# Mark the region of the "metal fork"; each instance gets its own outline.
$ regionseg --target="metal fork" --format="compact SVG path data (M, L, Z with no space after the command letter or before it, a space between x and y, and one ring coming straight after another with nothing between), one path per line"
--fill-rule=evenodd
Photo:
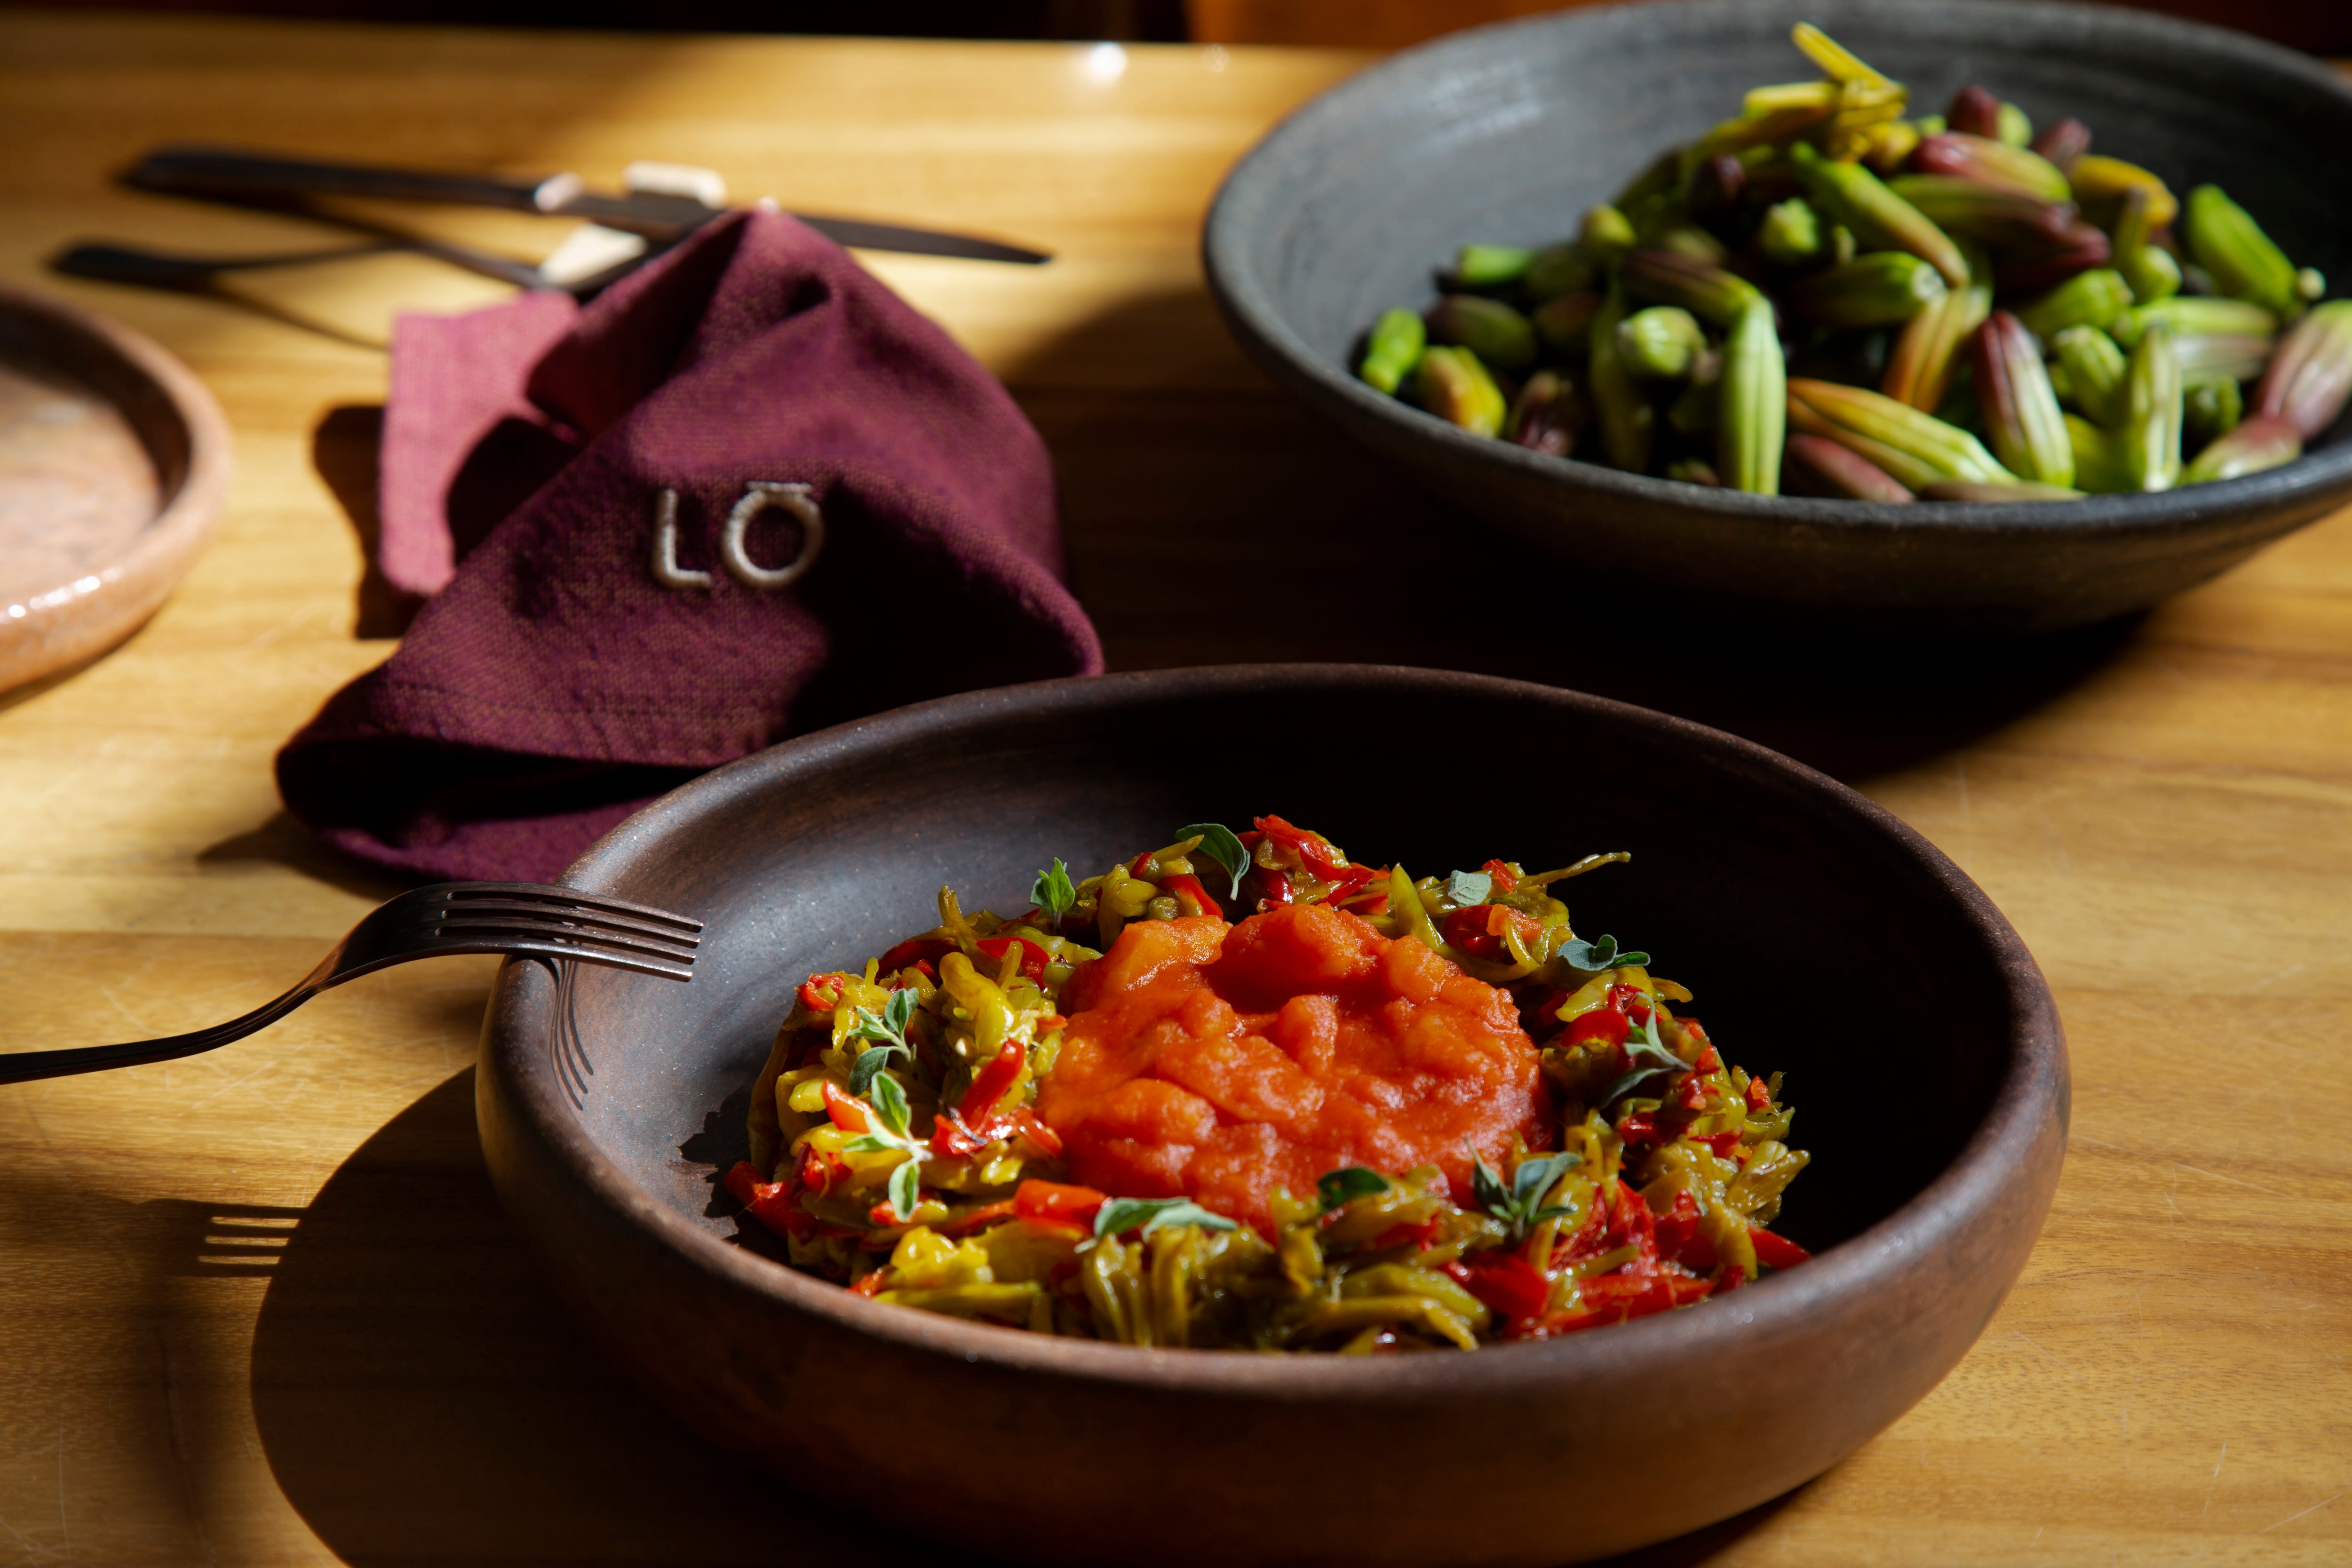
M496 953L562 959L690 982L702 922L659 909L551 885L477 881L434 884L399 895L365 916L294 988L238 1018L194 1033L142 1041L0 1055L0 1086L194 1056L251 1035L283 1017L322 991L377 970L415 959L468 953Z

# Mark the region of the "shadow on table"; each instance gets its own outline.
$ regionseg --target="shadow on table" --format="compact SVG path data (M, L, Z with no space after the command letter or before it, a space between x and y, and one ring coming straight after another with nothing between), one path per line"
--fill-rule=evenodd
M2135 636L2137 617L2053 637L1960 645L1836 640L1823 626L1733 626L1673 593L1599 580L1446 513L1248 369L1198 289L1130 301L1078 327L1007 370L1007 381L1054 452L1077 592L1099 627L1114 669L1244 660L1355 660L1466 669L1569 687L1665 710L1744 735L1850 782L1910 766L1999 730L2096 675Z
M265 1451L283 1493L331 1551L358 1568L423 1562L615 1563L978 1563L888 1535L788 1491L689 1433L621 1380L532 1270L498 1206L475 1141L472 1068L436 1088L359 1147L287 1232L288 1210L247 1215L238 1227L262 1236L269 1256L196 1261L193 1268L268 1273L251 1358L253 1413ZM1615 1561L1623 1568L1687 1568L1768 1521L1785 1498L1693 1534ZM200 1233L221 1223L186 1205L173 1255L194 1258Z
M423 876L404 874L338 853L283 810L273 813L258 826L217 841L198 852L195 858L200 870L212 871L263 863L285 868L356 896L381 902L430 879Z
M478 1149L470 1068L429 1092L355 1151L320 1191L277 1260L255 1334L252 1379L253 1411L268 1459L286 1497L333 1552L358 1567L426 1561L649 1563L942 1563L943 1554L825 1514L690 1434L620 1379L534 1272L499 1207Z
M383 409L379 405L341 405L329 409L312 431L312 465L341 508L360 543L364 565L356 597L354 636L361 639L395 638L404 634L423 601L396 588L385 579L378 564L381 528L377 489Z

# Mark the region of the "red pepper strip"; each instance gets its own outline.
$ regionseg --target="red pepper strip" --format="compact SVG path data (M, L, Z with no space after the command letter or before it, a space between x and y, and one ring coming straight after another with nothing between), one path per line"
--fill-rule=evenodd
M1774 1269L1790 1268L1810 1259L1811 1254L1799 1245L1759 1226L1750 1226L1749 1237L1760 1263Z
M1717 1158L1730 1159L1738 1147L1741 1140L1741 1135L1737 1130L1702 1137L1694 1136L1688 1141L1707 1147Z
M1500 892L1509 892L1516 885L1518 877L1513 874L1507 864L1498 860L1491 859L1480 868L1492 878L1496 891Z
M1377 868L1350 864L1328 841L1276 816L1254 819L1254 825L1263 833L1292 847L1307 868L1329 886L1328 899L1333 901L1366 885L1382 873Z
M1412 1243L1417 1249L1424 1249L1430 1246L1441 1226L1439 1218L1434 1216L1416 1224L1401 1224L1391 1226L1375 1237L1371 1245L1374 1251Z
M775 1232L805 1239L815 1230L816 1220L794 1202L792 1184L760 1181L757 1169L747 1161L739 1161L723 1178L723 1185L742 1203L747 1212Z
M1047 1159L1060 1154L1063 1145L1061 1138L1028 1107L1021 1107L1010 1113L992 1116L977 1128L968 1125L955 1110L940 1112L936 1119L930 1144L939 1152L954 1158L974 1154L998 1142L1018 1136L1027 1139Z
M865 1106L858 1100L845 1094L829 1080L824 1080L822 1091L824 1106L829 1118L835 1126L853 1134L864 1134L873 1131L872 1120Z
M955 1110L950 1110L938 1113L930 1141L931 1146L939 1153L950 1157L962 1157L979 1152L1001 1136L993 1121L977 1129L968 1126Z
M1698 1234L1699 1208L1688 1191L1677 1191L1668 1213L1656 1216L1654 1231L1659 1256L1664 1258L1679 1261L1682 1249Z
M811 974L799 988L798 994L802 1004L814 1013L831 1012L840 1005L841 992L847 978L844 973Z
M1188 897L1197 905L1196 913L1220 919L1224 918L1222 907L1208 892L1196 876L1179 874L1166 877L1161 883L1163 889L1177 896L1180 901Z
M865 1276L848 1287L850 1293L871 1299L880 1293L884 1288L884 1269L878 1268Z
M1496 1250L1481 1255L1473 1262L1448 1262L1442 1270L1499 1316L1512 1321L1541 1316L1545 1308L1549 1289L1548 1281L1516 1251Z
M1009 1119L1017 1133L1024 1138L1047 1158L1056 1157L1062 1152L1064 1145L1061 1137L1028 1107L1022 1107L1011 1113Z
M1761 1078L1750 1078L1745 1092L1746 1102L1751 1110L1761 1112L1769 1110L1770 1103L1770 1094L1768 1083Z
M935 1226L938 1234L953 1238L958 1238L971 1235L1000 1220L1015 1217L1015 1205L1013 1200L1006 1199L982 1205Z
M1697 1072L1685 1074L1669 1103L1681 1109L1696 1111L1703 1111L1706 1104L1705 1087Z
M1722 1294L1739 1289L1745 1282L1745 1271L1741 1266L1735 1264L1727 1267L1714 1289L1713 1294Z
M1602 1204L1595 1204L1582 1225L1573 1236L1556 1245L1550 1260L1555 1270L1569 1264L1596 1256L1608 1249L1609 1206Z
M1349 865L1329 843L1319 836L1300 828L1278 816L1253 818L1255 826L1263 834L1292 848L1307 868L1327 880Z
M1625 1013L1612 1005L1605 1005L1579 1015L1569 1022L1563 1039L1568 1046L1597 1041L1612 1046L1622 1046L1631 1030Z
M878 970L884 973L893 973L902 969L939 959L956 949L953 941L940 938L916 938L898 943L883 954L878 962Z
M1549 1337L1566 1334L1624 1321L1626 1314L1614 1310L1593 1310L1572 1313L1566 1312L1552 1314L1541 1321L1527 1337Z
M979 952L1000 964L1007 953L1016 942L1023 949L1018 972L1034 980L1042 979L1051 956L1045 949L1026 938L1015 937L997 937L978 941L974 945Z
M1493 958L1502 949L1499 940L1487 934L1486 906L1477 905L1460 908L1446 913L1441 927L1443 936L1449 944L1475 957Z
M1141 879L1150 879L1145 876L1152 859L1152 852L1147 851L1139 854L1127 867L1129 876Z
M1287 875L1284 872L1257 866L1255 869L1255 881L1253 885L1259 891L1255 908L1257 912L1263 913L1273 908L1288 905L1295 901L1295 893Z
M1020 1184L1013 1201L1018 1217L1032 1221L1091 1226L1097 1211L1108 1199L1108 1194L1089 1187L1030 1179Z
M907 1223L906 1219L898 1215L891 1203L886 1202L870 1206L868 1216L868 1223L878 1229Z
M1649 1018L1651 1008L1650 997L1638 987L1622 984L1611 985L1607 994L1608 1005L1625 1014L1635 1025L1644 1024Z
M1710 1281L1687 1276L1666 1274L1641 1276L1612 1274L1584 1280L1581 1287L1584 1300L1591 1306L1622 1310L1628 1317L1649 1315L1705 1299L1714 1289Z
M1502 906L1489 904L1470 906L1449 912L1443 930L1446 941L1469 955L1506 963L1513 959L1504 937L1507 929L1517 929L1523 946L1531 945L1540 928L1539 923L1523 912Z
M1711 1044L1705 1044L1701 1052L1694 1063L1694 1070L1700 1073L1713 1073L1720 1070L1722 1066L1721 1058Z
M1617 1122L1616 1130L1622 1142L1630 1144L1645 1144L1660 1142L1660 1131L1654 1114L1650 1112L1630 1112Z
M956 1111L967 1125L985 1121L1012 1086L1025 1060L1025 1048L1017 1038L1006 1038L995 1058L980 1068Z

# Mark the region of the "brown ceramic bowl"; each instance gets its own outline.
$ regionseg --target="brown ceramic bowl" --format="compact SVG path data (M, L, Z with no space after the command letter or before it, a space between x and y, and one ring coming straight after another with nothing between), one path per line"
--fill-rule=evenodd
M515 1224L604 1346L667 1405L730 1450L757 1457L826 1506L988 1554L1049 1563L1540 1564L1598 1557L1683 1532L1759 1503L1822 1472L1897 1418L1959 1360L2024 1264L2060 1171L2068 1094L2063 1037L2035 962L1983 893L1924 840L1863 797L1780 756L1700 726L1589 696L1483 677L1369 667L1263 666L1068 679L949 698L793 741L697 780L615 829L571 870L573 884L697 914L710 931L690 985L512 961L500 972L486 1028L477 1109L490 1173ZM1029 1335L879 1305L780 1266L744 1242L713 1177L741 1153L748 1089L797 982L929 924L938 885L952 879L971 903L1012 907L1049 857L1096 867L1188 822L1276 812L1317 826L1361 855L1438 872L1499 856L1555 864L1594 848L1631 848L1634 861L1573 885L1578 926L1658 952L1732 1060L1787 1071L1801 1143L1815 1153L1778 1226L1819 1252L1811 1262L1696 1308L1552 1342L1399 1359L1151 1351Z

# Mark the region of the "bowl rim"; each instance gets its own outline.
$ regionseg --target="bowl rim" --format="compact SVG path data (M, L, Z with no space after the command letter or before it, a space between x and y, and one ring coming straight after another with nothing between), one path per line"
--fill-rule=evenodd
M64 340L75 342L92 360L110 360L150 388L185 437L185 455L175 479L144 431L132 426L163 483L158 510L113 558L74 577L0 601L0 686L10 689L64 669L113 647L152 615L191 566L226 508L234 468L232 427L209 389L184 363L144 333L62 299L0 282L0 315L37 322ZM88 370L65 365L64 372L87 381ZM103 591L110 596L93 606L90 596Z
M2109 5L1979 0L1958 9L1941 0L1616 0L1465 28L1401 51L1319 92L1279 121L1227 172L1202 223L1200 258L1212 294L1243 345L1275 376L1339 402L1350 419L1511 470L1566 483L1604 498L1733 518L1789 521L1876 535L1930 530L1993 539L2051 534L2164 537L2259 510L2273 510L2352 487L2352 437L2260 474L2146 494L2093 495L2083 500L1985 503L1921 500L1902 504L1755 494L1637 475L1476 436L1377 391L1312 350L1282 316L1237 230L1267 208L1276 163L1293 146L1353 117L1360 105L1412 92L1413 82L1507 34L1600 32L1636 16L1670 16L1691 34L1776 7L1822 22L1834 34L1845 16L1899 25L1907 18L1965 19L1985 34L2050 29L2054 21L2197 58L2210 69L2229 67L2266 71L2338 100L2352 117L2352 81L2315 58L2228 28Z
M2022 942L1984 892L1912 828L1853 789L1751 742L1644 708L1529 682L1408 667L1302 664L1217 666L1055 679L944 697L788 741L701 776L656 801L591 846L562 880L587 891L620 891L635 861L738 801L905 739L1043 718L1068 721L1137 702L1262 693L1276 686L1306 695L1346 691L1433 697L1472 692L1645 730L1837 808L1953 900L2001 981L2008 1018L2002 1072L1990 1109L1948 1166L1891 1215L1808 1262L1708 1304L1616 1325L1608 1332L1489 1348L1506 1354L1366 1358L1212 1350L1160 1351L1034 1334L883 1305L722 1239L634 1181L595 1143L562 1087L548 1044L557 987L535 963L509 958L495 986L484 1032L486 1068L502 1079L534 1138L599 1205L703 1274L856 1338L1035 1374L1136 1386L1345 1400L1502 1391L1628 1362L1735 1351L1757 1334L1801 1329L1821 1302L1880 1292L1927 1266L2011 1194L2018 1164L2055 1118L2062 1137L2067 1116L2068 1065L2063 1030L2042 973Z

